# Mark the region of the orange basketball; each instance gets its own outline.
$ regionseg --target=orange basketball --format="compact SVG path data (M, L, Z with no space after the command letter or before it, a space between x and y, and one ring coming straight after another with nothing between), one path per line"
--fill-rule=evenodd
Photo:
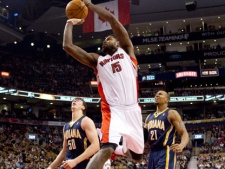
M74 18L81 19L85 19L87 17L88 13L88 9L83 1L79 0L72 0L67 4L66 9L66 15L68 19Z

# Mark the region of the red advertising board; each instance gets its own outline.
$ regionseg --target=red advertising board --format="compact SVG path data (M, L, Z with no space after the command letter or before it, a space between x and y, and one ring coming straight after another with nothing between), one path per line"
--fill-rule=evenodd
M197 77L197 72L195 71L185 71L181 72L177 72L176 74L176 78L189 77Z

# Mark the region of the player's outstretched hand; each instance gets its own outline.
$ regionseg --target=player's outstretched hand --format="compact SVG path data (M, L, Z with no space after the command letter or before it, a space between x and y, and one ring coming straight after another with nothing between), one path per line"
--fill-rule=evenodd
M91 0L82 0L85 4L86 5L88 6L88 4L92 3Z
M182 152L183 150L183 146L179 144L174 144L169 147L170 149L171 150L176 153Z
M79 25L84 23L84 19L83 19L71 18L73 19L69 19L68 18L67 23L69 23L73 25Z

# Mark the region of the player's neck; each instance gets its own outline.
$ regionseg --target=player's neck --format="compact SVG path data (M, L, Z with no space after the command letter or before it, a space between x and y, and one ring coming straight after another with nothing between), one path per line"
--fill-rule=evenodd
M167 108L168 110L168 105L164 104L166 105L158 105L157 108L157 112L160 113L166 110Z
M113 56L114 54L118 49L119 48L115 48L113 49L107 53L109 54L107 55Z
M70 121L74 121L73 122L78 120L79 118L83 116L83 112L81 111L73 111L72 114L72 120Z

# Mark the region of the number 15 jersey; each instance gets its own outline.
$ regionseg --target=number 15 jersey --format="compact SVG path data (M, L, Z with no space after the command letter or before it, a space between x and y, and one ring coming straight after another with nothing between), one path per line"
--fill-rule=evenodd
M136 103L137 103L138 98L138 94L137 71L137 60L129 56L123 49L119 47L117 51L111 56L109 55L103 56L99 56L98 60L97 69L96 75L97 75L98 86L98 90L103 102L104 102L112 106L113 105L132 105Z
M176 132L175 128L168 120L168 114L170 109L168 109L163 112L157 115L156 113L150 114L146 122L148 131L148 140L152 151L153 150L160 150L166 148L167 145L171 146L170 145L175 143L175 138Z

